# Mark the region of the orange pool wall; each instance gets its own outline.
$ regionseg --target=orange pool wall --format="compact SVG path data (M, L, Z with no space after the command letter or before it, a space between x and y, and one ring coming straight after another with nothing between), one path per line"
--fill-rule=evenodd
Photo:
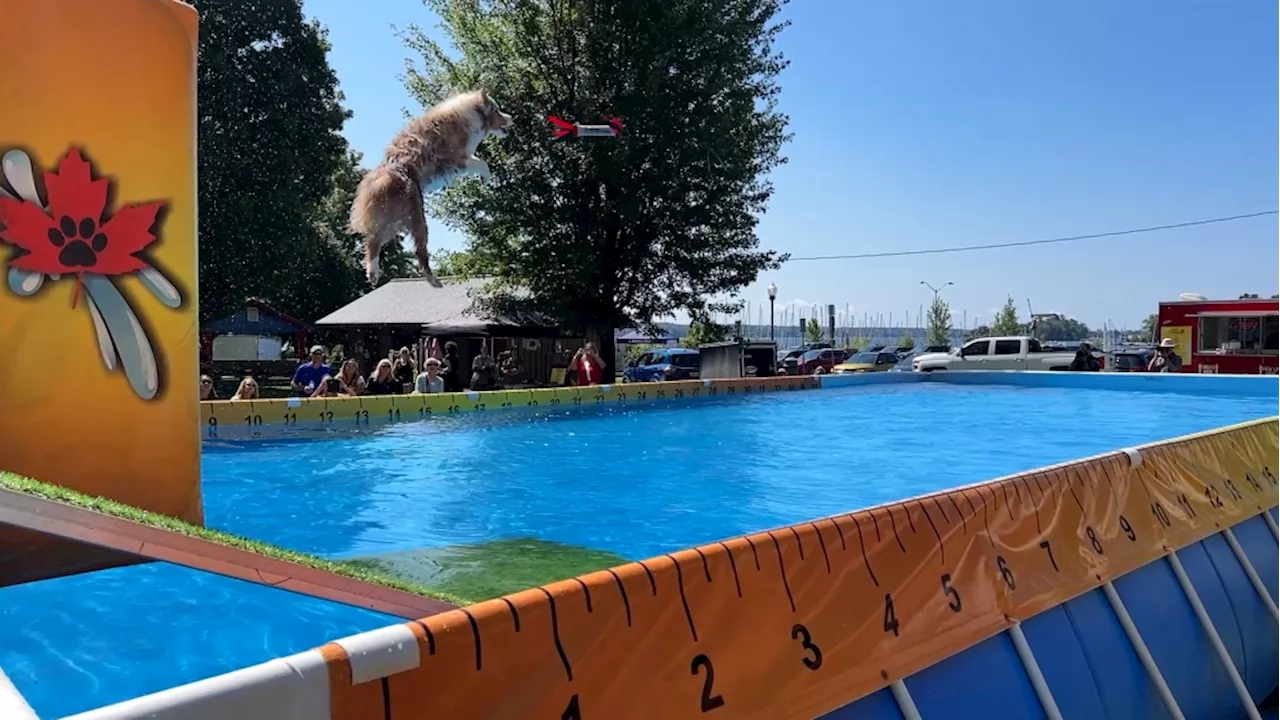
M182 295L177 309L163 306L133 274L112 277L149 337L159 366L159 392L149 401L135 395L120 365L112 372L104 366L92 317L83 296L72 309L75 278L48 279L36 295L22 298L8 288L8 265L17 253L11 242L0 246L0 346L7 349L0 384L7 410L0 414L0 468L198 523L203 522L199 478L196 199L196 93L197 15L192 7L168 0L0 0L0 153L19 148L30 156L38 184L76 146L92 164L95 176L111 180L107 215L128 204L161 201L165 204L152 230L158 238L142 254ZM90 570L119 562L119 558L12 530L0 536L0 585Z

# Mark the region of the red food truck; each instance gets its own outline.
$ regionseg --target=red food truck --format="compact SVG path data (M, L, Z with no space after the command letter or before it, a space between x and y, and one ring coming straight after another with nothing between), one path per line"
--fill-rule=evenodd
M1176 344L1176 351L1183 361L1183 373L1278 374L1277 332L1280 319L1280 300L1263 298L1226 300L1209 300L1202 297L1184 295L1180 300L1159 303L1159 339L1171 338Z

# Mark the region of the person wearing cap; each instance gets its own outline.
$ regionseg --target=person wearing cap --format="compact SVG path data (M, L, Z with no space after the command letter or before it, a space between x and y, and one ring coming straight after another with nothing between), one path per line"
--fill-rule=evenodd
M310 348L310 360L299 365L294 374L291 383L293 390L303 397L310 397L325 377L334 375L333 370L324 362L326 354L325 350L320 344Z
M1175 353L1176 342L1171 338L1164 338L1160 343L1147 368L1149 372L1170 373L1176 373L1181 371L1183 360Z

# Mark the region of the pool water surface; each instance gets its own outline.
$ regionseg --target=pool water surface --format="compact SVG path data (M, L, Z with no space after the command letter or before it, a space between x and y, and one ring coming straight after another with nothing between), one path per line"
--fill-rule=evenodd
M206 444L203 463L206 522L214 528L326 557L347 559L498 542L540 541L587 549L601 557L640 559L706 542L851 510L1130 446L1276 414L1275 398L916 383L698 400L633 408L577 408L552 414L517 411L447 417L316 439ZM386 616L161 564L151 564L0 589L0 665L42 716L58 716L236 669L394 621Z

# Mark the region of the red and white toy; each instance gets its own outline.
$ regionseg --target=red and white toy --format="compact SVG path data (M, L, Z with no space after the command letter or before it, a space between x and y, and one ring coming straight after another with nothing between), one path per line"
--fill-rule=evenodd
M549 116L548 120L553 126L554 139L561 139L569 137L617 137L622 133L623 123L619 118L613 117L604 118L607 124L597 125L587 125L569 122L556 116Z

